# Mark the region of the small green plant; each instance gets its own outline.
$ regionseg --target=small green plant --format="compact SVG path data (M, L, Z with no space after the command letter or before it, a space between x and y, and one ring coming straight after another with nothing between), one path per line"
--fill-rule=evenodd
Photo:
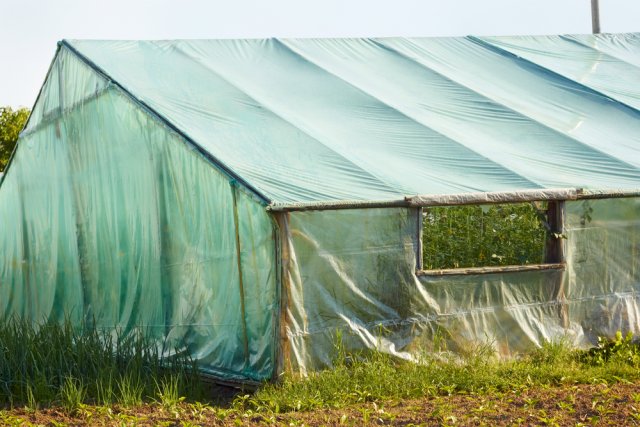
M598 346L587 351L579 353L580 360L586 363L602 366L611 361L631 365L629 366L640 367L640 348L637 344L633 342L633 335L630 331L624 337L621 331L617 331L614 339L598 338Z
M180 396L179 387L179 378L175 375L169 375L156 384L156 392L160 403L165 409L172 410L186 398Z
M37 411L38 407L38 404L34 394L31 386L27 384L27 399L26 403L25 408L28 412L33 412Z
M532 362L537 365L549 365L569 362L573 356L573 350L565 336L558 339L550 341L543 341L540 348L536 349L531 353L530 358Z
M99 378L96 382L96 398L97 402L103 405L107 406L112 404L114 395L113 386L113 380L111 374L105 378Z
M144 388L139 376L133 374L129 374L121 377L117 382L118 396L118 400L122 405L129 406L136 406L142 403L142 396Z
M571 414L575 413L574 405L572 403L568 402L561 401L557 403L558 408L567 413Z
M68 414L75 414L84 402L86 394L86 389L81 380L70 377L66 377L60 389L60 397L61 405Z

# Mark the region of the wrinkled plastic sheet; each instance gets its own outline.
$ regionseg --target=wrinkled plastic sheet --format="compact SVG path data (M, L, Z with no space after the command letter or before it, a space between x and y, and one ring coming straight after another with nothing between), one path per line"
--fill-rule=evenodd
M263 207L193 150L176 134L151 117L118 88L102 80L62 48L58 57L0 189L0 313L4 319L16 316L38 322L71 320L76 324L93 323L100 328L128 333L141 330L169 354L183 351L198 361L203 371L224 379L263 380L271 377L274 365L274 338L278 308L276 284L276 248L271 220ZM48 107L63 99L70 103L68 108ZM243 295L240 286L240 274L243 280Z
M640 189L640 117L635 100L640 75L637 66L598 50L609 43L607 35L580 36L580 43L561 37L474 38L302 39L148 41L67 41L72 47L181 130L274 203L323 202L346 200L402 200L406 195L427 194L438 195L559 188ZM616 39L617 46L638 61L637 34Z
M546 341L563 339L580 348L596 344L598 336L612 337L617 331L640 333L640 198L574 201L566 203L565 235L566 265L560 269L452 276L416 275L418 217L416 209L389 208L325 212L292 212L282 216L284 235L289 238L282 264L286 267L283 283L288 300L286 307L287 324L283 331L284 370L302 373L331 366L337 337L341 336L347 352L373 348L411 361L424 352L450 351L458 353L489 344L500 357L510 357L530 350Z

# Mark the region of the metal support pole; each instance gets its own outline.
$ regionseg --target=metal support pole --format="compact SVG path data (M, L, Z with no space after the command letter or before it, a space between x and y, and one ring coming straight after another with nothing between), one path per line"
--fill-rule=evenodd
M591 4L592 26L592 33L595 34L599 34L600 32L600 28L599 5L599 0L591 0Z

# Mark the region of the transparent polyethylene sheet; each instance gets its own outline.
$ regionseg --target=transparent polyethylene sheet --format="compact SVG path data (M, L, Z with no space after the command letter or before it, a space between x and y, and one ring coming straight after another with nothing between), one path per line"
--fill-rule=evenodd
M416 276L417 209L377 209L334 211L294 212L282 216L284 235L289 239L284 258L283 292L289 297L286 306L287 325L283 332L284 370L302 373L331 366L337 333L341 333L346 350L377 349L405 359L413 359L422 351L462 351L480 343L490 343L498 355L507 357L530 350L544 341L564 337L577 346L585 347L597 343L597 336L613 336L617 330L640 333L640 198L566 202L566 269L442 277Z
M84 99L55 119L32 118L0 189L0 301L0 317L18 316L36 321L62 321L67 315L74 323L93 322L100 328L118 328L127 334L139 328L170 352L186 352L198 361L203 371L228 379L264 380L270 378L273 370L275 322L277 318L276 265L273 225L263 206L241 190L185 144L181 138L150 117L113 85L96 95L92 84ZM96 80L103 88L109 85L83 74L91 71L80 66L65 68L65 82ZM40 101L49 99L48 89L68 100L77 95L58 88L51 74ZM237 210L241 268L239 272L233 207ZM240 271L243 279L244 313L241 308ZM69 64L63 48L64 66Z
M446 38L201 40L175 41L71 41L67 42L133 94L154 109L275 203L345 200L398 200L407 195L502 191L543 188L640 189L640 113L629 99L635 99L640 73L637 66L597 50L605 36L587 36L590 47L569 39L547 37L482 39L471 37ZM619 39L621 46L630 46L626 56L638 56L635 36ZM512 51L522 44L526 50L530 44L545 54L515 56ZM557 71L550 62L558 56Z

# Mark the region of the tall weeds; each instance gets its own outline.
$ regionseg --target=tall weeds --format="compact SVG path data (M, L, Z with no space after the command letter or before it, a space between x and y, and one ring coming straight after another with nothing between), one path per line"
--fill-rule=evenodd
M150 339L141 331L132 331L127 334L117 330L102 330L89 325L74 327L71 322L34 324L23 320L14 319L0 323L0 406L28 406L59 404L71 410L84 403L105 404L119 403L128 405L156 397L157 385L171 381L178 389L181 395L198 397L202 389L195 364L187 355L164 357L162 346Z

